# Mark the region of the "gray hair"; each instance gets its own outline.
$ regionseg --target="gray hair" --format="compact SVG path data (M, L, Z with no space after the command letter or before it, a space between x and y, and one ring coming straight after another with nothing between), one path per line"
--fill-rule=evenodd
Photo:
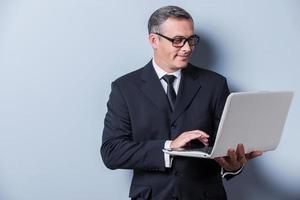
M148 33L159 32L160 28L161 25L169 18L185 19L193 21L193 20L190 14L182 8L181 8L177 6L166 6L158 9L151 15L148 21Z

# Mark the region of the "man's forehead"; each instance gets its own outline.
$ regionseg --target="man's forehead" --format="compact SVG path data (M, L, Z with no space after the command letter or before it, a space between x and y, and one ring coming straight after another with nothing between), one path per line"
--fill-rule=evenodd
M190 36L194 34L194 28L193 21L188 19L169 18L160 26L160 30L163 34L164 33L172 34L172 36L186 36L184 37Z

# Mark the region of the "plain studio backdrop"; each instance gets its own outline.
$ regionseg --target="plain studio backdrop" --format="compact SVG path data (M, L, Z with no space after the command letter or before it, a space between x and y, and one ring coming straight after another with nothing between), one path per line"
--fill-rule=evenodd
M110 91L110 83L119 76L141 67L151 59L152 50L147 40L147 21L151 13L159 7L172 4L184 7L194 18L196 33L200 35L201 41L192 58L192 63L215 71L227 77L231 91L284 90L294 90L295 95L280 144L276 151L267 153L263 156L249 163L242 174L225 184L230 199L247 200L257 199L272 200L276 199L295 200L300 198L299 147L300 136L299 132L300 102L299 98L300 86L300 2L296 0L257 0L249 1L229 0L159 1L133 0L129 1L69 0L0 0L0 200L97 200L101 199L118 200L128 199L128 193L131 177L130 170L108 170L103 164L99 153L106 105Z

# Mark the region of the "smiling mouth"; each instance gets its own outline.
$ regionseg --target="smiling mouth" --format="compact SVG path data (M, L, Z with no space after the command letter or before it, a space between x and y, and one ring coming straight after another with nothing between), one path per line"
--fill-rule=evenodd
M179 59L185 59L183 60L188 59L189 59L190 56L188 55L183 55L185 56L181 55L177 55L177 57L181 58Z

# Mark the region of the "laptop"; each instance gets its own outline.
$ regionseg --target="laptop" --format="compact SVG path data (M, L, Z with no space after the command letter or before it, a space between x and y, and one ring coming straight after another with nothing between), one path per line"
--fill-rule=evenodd
M162 149L165 153L176 156L184 156L191 157L208 158L212 159L216 157L221 157L226 156L229 148L236 149L237 145L241 143L244 145L245 153L249 153L255 150L260 151L268 151L275 150L280 141L284 126L286 120L293 96L294 95L292 91L283 91L269 92L239 92L231 93L227 98L217 132L215 141L213 146L198 148L190 148L188 149L184 148L168 150L166 149Z

